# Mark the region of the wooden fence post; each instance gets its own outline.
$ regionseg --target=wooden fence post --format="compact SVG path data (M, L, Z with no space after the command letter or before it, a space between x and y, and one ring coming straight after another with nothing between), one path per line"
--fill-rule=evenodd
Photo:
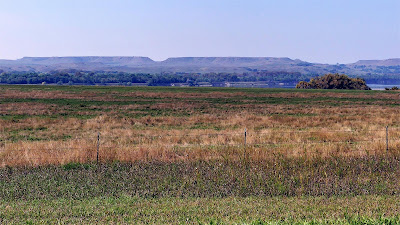
M247 138L247 128L245 128L244 135L244 157L245 161L247 158L246 146Z
M245 127L244 136L244 145L246 146L247 133L247 129Z
M96 161L98 165L99 163L99 154L100 140L100 132L98 132L97 141L97 152Z
M387 153L389 148L388 143L388 126L386 126L386 153Z

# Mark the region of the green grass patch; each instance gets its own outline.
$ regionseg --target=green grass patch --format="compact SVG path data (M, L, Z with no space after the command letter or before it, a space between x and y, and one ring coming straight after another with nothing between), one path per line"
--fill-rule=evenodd
M44 166L32 168L27 167L6 169L0 169L0 199L8 200L27 199L42 199L67 198L80 199L96 197L117 196L127 195L148 198L173 197L244 197L255 196L259 197L276 196L350 196L372 194L396 195L400 192L398 171L400 171L400 163L397 157L375 157L371 156L360 158L338 158L306 160L302 158L298 159L280 158L271 161L246 163L240 162L217 161L179 162L167 163L161 162L105 163L98 166L89 164L82 165L73 163L62 166Z
M168 87L164 86L150 87L146 86L144 87L132 86L134 87L116 86L80 86L76 85L72 86L44 85L0 85L3 90L7 89L11 89L25 91L41 90L42 91L60 91L72 93L77 93L89 91L90 92L104 93L119 92L123 93L126 92L132 92L136 91L145 92L154 92L187 93L208 93L215 92L232 93L239 92L259 94L276 93L280 93L284 92L291 93L304 93L302 92L311 93L348 93L356 95L362 93L373 94L378 93L383 91L372 90L367 91L359 90L340 90L306 89L284 88L249 88L205 87Z
M284 224L400 224L398 213L400 207L398 203L400 197L380 196L358 196L345 198L341 197L330 198L320 197L304 197L228 198L165 198L149 199L127 196L120 197L101 197L79 200L61 198L52 200L22 200L8 201L0 200L0 222L7 224L13 223L44 224L100 224L187 224Z
M10 120L14 122L16 122L31 118L51 119L70 118L75 118L85 120L93 118L97 116L96 114L81 114L70 112L72 113L65 113L45 114L39 115L19 114L10 114L0 115L0 119L5 120Z

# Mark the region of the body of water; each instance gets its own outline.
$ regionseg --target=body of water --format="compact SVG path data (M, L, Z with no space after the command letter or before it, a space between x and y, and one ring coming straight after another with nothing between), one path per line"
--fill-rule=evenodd
M400 84L392 84L388 85L384 84L366 84L373 90L385 90L385 88L391 88L395 86L400 88Z

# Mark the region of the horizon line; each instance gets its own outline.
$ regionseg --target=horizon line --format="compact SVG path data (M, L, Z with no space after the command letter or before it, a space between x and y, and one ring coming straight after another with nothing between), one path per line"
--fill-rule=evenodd
M396 58L373 59L358 59L357 61L350 63L331 63L311 62L302 60L297 58L295 59L289 57L285 57L263 56L175 56L169 57L163 60L155 60L148 56L132 56L134 55L129 56L125 55L126 56L119 55L121 56L113 55L115 56L109 55L102 55L104 56L98 55L80 55L82 56L76 55L78 56L24 56L20 58L12 59L0 59L0 60L15 61L20 60L26 58L87 58L91 57L106 58L147 58L155 62L161 62L165 61L169 59L180 58L269 58L282 59L299 60L305 62L313 63L318 64L329 64L333 65L340 64L350 64L355 63L361 61L384 61L389 60L400 59L400 57Z

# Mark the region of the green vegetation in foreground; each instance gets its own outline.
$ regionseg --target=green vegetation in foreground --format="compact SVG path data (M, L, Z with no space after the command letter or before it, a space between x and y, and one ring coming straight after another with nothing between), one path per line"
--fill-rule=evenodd
M39 224L72 223L76 224L103 223L198 224L379 224L400 224L398 214L400 210L399 167L399 160L396 156L376 157L372 156L360 158L298 159L287 159L278 157L272 161L247 163L243 162L209 161L187 162L139 162L129 163L111 162L98 165L92 164L69 163L62 166L18 167L0 168L0 223L18 223Z
M98 197L109 197L132 196L148 198L174 197L191 198L257 197L280 196L325 196L388 195L397 196L400 192L400 165L399 158L392 156L368 156L370 157L308 159L300 158L278 158L267 161L256 161L247 163L231 161L162 162L104 163L100 165L71 163L63 166L42 166L33 168L27 167L14 168L8 167L0 169L0 199L7 201L21 200L52 199L64 198L69 199L82 199Z
M62 198L51 200L18 200L8 201L0 200L0 223L8 224L12 223L43 224L71 224L102 224L115 223L130 224L134 223L147 224L400 224L398 213L400 209L400 197L368 195L370 196L340 197L327 198L323 197L276 197L256 198L252 197L206 198L153 198L149 199L130 196L95 198L76 200Z

